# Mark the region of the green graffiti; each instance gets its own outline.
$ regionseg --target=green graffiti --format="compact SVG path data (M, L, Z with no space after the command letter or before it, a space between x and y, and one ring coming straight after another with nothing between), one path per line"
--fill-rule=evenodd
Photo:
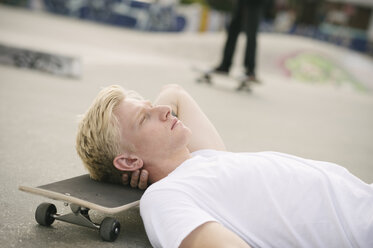
M354 89L365 91L365 87L359 82L348 72L337 65L331 60L324 56L323 55L309 52L303 52L287 59L284 64L285 68L290 71L291 77L299 81L312 83L327 84L332 84L339 85L350 84Z

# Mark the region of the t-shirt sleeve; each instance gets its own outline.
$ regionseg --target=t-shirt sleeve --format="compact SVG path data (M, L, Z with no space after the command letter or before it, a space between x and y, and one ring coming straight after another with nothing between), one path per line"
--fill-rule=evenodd
M185 193L177 190L154 190L156 191L146 192L142 198L140 204L140 211L149 240L154 247L174 248L179 247L181 243L194 229L203 224L210 221L216 221L213 217L201 209L196 202Z

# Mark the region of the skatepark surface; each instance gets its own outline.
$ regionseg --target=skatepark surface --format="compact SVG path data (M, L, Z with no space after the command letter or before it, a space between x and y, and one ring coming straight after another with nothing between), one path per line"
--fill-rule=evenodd
M53 15L0 6L0 44L4 44L80 58L81 64L81 78L61 77L32 70L0 65L0 209L0 247L150 247L137 208L114 216L123 224L121 234L114 244L101 241L97 231L56 221L51 228L40 227L33 218L36 206L47 199L18 191L18 185L35 186L76 176L86 173L75 151L75 138L77 127L78 115L84 113L102 86L116 84L138 91L146 98L153 99L164 84L179 84L189 91L216 126L229 150L254 152L271 150L288 153L312 159L334 162L345 167L352 173L367 183L373 183L373 59L363 55L324 43L305 38L278 34L260 33L258 41L258 76L263 84L252 86L252 93L235 92L236 83L232 80L220 81L214 86L196 83L197 74L191 68L215 66L219 60L225 37L225 33L147 33L102 25ZM244 49L244 37L240 37L232 73L239 73ZM331 77L326 78L314 62L315 58L327 62ZM61 203L55 202L58 210L62 212L69 211ZM104 216L94 211L93 218L99 222ZM304 69L306 76L296 73Z

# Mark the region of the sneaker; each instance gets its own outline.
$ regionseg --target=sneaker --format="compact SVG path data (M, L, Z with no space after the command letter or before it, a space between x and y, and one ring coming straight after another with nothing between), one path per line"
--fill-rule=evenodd
M260 81L256 78L255 74L251 73L252 74L246 74L247 76L247 81L256 83L260 83Z
M212 74L213 73L228 74L229 72L229 68L223 66L219 66L215 68L212 70Z

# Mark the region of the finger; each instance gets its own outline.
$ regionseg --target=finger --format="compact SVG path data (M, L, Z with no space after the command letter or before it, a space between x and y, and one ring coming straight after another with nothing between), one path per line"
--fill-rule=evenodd
M135 188L139 185L138 184L140 173L140 172L141 171L137 170L133 172L131 176L131 181L130 183L131 187Z
M147 171L146 170L142 170L140 175L140 179L139 183L138 188L144 190L147 188L148 184L148 175L149 175Z
M122 184L124 185L128 185L129 183L129 175L127 173L123 173L125 174L122 174Z

